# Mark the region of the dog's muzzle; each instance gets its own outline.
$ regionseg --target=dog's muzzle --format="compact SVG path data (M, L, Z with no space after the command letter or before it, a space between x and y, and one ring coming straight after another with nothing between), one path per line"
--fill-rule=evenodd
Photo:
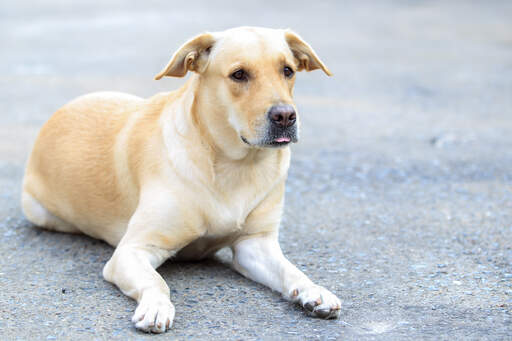
M241 140L248 145L260 147L279 147L288 145L290 143L296 143L298 140L298 132L297 115L294 108L290 105L276 105L271 107L267 113L266 122L263 126L261 131L265 133L261 135L261 139L256 143L248 140L244 136L240 136Z
M297 115L295 109L290 105L275 105L270 108L267 115L269 123L269 127L267 135L265 139L266 145L271 146L281 146L286 145L292 142L297 142Z

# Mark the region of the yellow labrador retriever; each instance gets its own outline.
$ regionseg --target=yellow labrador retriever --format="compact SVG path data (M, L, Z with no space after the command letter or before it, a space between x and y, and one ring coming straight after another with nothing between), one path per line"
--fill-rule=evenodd
M138 329L159 334L171 327L175 312L167 284L155 269L169 258L202 259L225 247L232 247L234 268L242 274L279 292L290 301L300 303L313 317L336 318L340 310L340 300L323 287L315 284L284 257L278 243L278 229L282 213L285 183L290 157L289 144L298 140L299 118L291 97L296 71L321 69L330 76L329 71L308 44L292 31L243 27L220 32L202 34L185 43L156 77L184 77L189 70L195 72L179 90L145 99L126 94L110 92L94 93L77 98L59 109L41 129L28 163L23 183L22 206L26 217L35 225L62 232L83 233L105 241L117 248L103 270L104 279L117 285L121 291L138 302L132 321Z

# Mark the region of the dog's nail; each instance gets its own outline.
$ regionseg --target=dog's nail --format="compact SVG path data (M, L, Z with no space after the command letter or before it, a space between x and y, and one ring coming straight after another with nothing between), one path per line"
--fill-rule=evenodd
M304 306L304 308L311 312L314 310L314 306L312 302L307 302Z
M292 291L292 295L290 295L294 298L298 296L298 292L299 293L297 289L295 289Z
M340 310L338 309L336 310L331 310L331 312L329 316L326 318L331 319L336 319L338 318L340 314Z
M162 323L157 323L157 328L160 329L162 328Z
M315 301L316 305L320 305L322 302L321 298L319 298Z
M142 315L138 320L138 321L142 321L144 319L145 315Z
M166 322L166 329L168 329L170 325L170 319L168 318Z
M327 318L331 313L330 309L319 309L314 311L316 315L317 316L321 318Z

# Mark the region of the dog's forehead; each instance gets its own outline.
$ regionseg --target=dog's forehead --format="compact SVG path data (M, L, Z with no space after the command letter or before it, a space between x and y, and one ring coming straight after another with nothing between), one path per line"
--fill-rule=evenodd
M216 49L218 54L222 54L223 56L230 55L236 57L261 58L262 56L269 57L276 55L291 53L285 39L283 30L249 27L243 27L228 30L218 33L218 41Z

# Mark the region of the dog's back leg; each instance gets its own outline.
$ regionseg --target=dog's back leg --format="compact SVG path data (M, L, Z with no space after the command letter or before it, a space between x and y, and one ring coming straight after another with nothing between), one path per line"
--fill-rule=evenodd
M74 233L78 233L82 232L74 226L54 215L50 212L36 199L29 193L23 190L22 197L22 208L25 215L30 222L37 226L42 227L47 229L61 232Z

